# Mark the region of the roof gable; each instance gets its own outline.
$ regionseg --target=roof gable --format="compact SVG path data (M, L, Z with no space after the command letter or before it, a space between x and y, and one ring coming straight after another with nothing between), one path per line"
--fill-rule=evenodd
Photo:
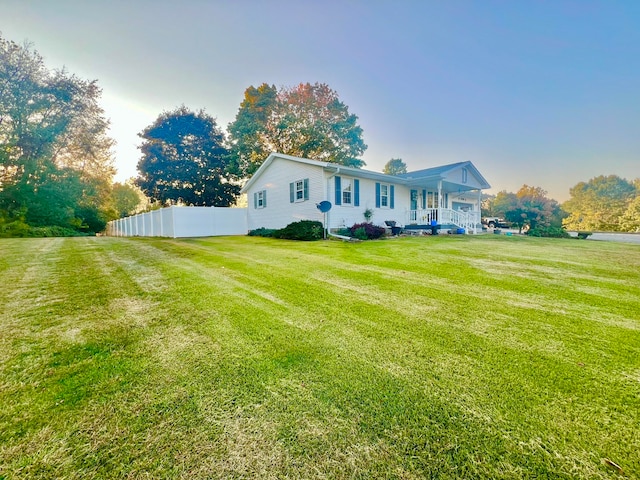
M400 177L407 178L423 178L430 177L443 176L447 173L466 164L468 164L471 162L458 162L451 164L445 165L414 171L399 175Z
M450 180L452 175L458 170L465 168L467 169L469 175L475 178L478 188L485 189L490 188L490 185L473 164L471 161L466 161L419 170L399 175L401 177L412 183L416 181L422 181L430 179L445 180Z
M278 158L302 164L313 165L320 167L324 167L326 163L315 160L292 156L273 152L267 158L241 189L240 193L246 193L275 159Z

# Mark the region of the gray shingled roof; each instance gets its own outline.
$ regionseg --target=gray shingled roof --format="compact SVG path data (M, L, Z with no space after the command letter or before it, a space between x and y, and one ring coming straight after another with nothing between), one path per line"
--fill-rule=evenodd
M410 179L408 178L414 179L428 177L438 177L449 171L469 163L468 161L464 162L459 162L452 164L445 165L416 171L409 172L405 174L396 175L401 178Z

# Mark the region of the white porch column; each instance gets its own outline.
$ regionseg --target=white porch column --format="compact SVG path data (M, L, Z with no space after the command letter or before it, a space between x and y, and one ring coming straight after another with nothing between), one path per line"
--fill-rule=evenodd
M478 216L477 221L474 222L474 234L478 233L477 232L477 227L478 223L480 223L482 218L481 216L481 212L482 204L481 206L482 196L482 190L478 188Z
M445 207L443 203L444 202L442 194L442 180L438 180L438 223L441 224L442 220L442 212L441 210Z

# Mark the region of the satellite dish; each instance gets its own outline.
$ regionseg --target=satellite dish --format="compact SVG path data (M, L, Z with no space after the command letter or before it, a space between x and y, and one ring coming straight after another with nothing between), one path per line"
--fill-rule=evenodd
M332 207L332 206L331 202L327 201L321 201L320 203L316 204L316 207L323 213L327 213Z

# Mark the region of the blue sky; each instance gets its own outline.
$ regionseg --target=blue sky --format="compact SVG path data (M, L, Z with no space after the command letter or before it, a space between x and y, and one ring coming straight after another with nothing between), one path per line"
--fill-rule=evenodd
M206 108L224 130L234 118L247 86L264 83L287 87L302 82L326 82L358 118L369 148L363 157L369 170L380 170L390 158L402 158L411 170L470 159L497 190L517 191L523 184L541 187L560 202L568 199L571 186L599 175L617 174L629 180L640 177L640 1L396 0L253 1L77 0L0 0L0 31L4 37L19 42L30 40L51 68L63 67L83 78L97 79L103 90L103 106L112 123L111 134L117 141L116 160L119 181L136 175L138 134L162 112L183 104L192 109Z

